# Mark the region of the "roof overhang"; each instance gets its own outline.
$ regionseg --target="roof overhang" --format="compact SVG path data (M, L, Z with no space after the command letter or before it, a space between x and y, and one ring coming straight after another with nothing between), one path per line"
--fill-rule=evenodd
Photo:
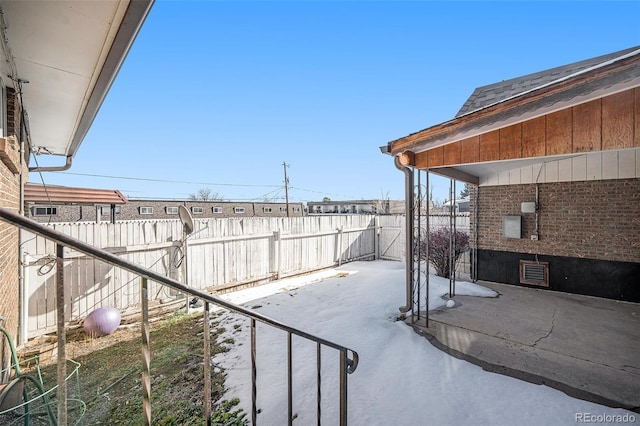
M548 162L583 156L589 152L602 151L624 151L625 159L640 155L640 135L636 129L640 129L640 50L636 49L618 58L560 79L445 122L395 140L380 148L382 152L396 157L401 165L421 169L469 183L479 184L481 178ZM564 133L559 138L554 132L561 128ZM605 139L605 124L605 120L609 136ZM572 132L579 132L579 136L574 137Z
M640 86L640 54L636 53L626 58L599 68L591 72L586 72L544 87L537 89L477 111L428 128L393 141L381 150L394 156L409 151L415 154L513 125L580 104Z
M7 86L13 85L19 90L18 78L21 83L23 106L27 113L30 141L36 153L73 157L92 123L140 28L153 4L153 0L95 0L91 1L0 1L6 43L3 43L4 57L7 63L2 66L2 78Z

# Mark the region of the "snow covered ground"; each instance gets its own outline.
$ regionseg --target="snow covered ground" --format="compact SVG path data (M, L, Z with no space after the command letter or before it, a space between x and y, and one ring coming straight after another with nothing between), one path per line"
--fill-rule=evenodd
M351 262L338 268L311 275L278 281L255 288L228 294L225 298L304 331L348 347L358 352L361 360L355 373L348 376L348 420L351 425L516 425L566 425L587 422L610 423L623 420L640 425L640 414L581 401L551 388L484 371L479 367L442 353L398 318L398 307L404 304L404 270L401 261ZM258 423L264 425L285 425L287 416L286 333L259 324L257 328L258 378ZM243 410L250 414L251 401L249 321L241 316L220 312L215 317L226 330L225 337L231 337L235 342L230 352L216 355L214 363L227 372L227 398L240 397ZM316 348L314 343L293 337L294 405L297 425L316 424ZM322 353L322 424L338 424L338 352L325 348ZM431 276L430 308L443 307L447 301L441 298L448 292L448 280ZM494 297L493 291L475 284L458 282L455 294Z

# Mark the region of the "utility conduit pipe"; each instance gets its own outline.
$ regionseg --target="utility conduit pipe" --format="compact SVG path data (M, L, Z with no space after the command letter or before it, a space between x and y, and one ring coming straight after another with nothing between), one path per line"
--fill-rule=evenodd
M401 313L405 313L411 310L413 306L413 290L412 286L413 280L413 259L414 255L413 250L413 217L414 201L413 197L414 177L413 172L410 168L405 166L400 163L400 159L396 156L394 159L394 163L397 168L405 174L405 273L406 295L406 305L399 308Z

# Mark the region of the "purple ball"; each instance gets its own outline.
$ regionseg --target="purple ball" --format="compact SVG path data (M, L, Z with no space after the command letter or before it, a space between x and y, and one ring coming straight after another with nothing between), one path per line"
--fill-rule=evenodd
M121 320L121 316L119 311L112 307L101 307L90 313L85 319L83 323L83 328L87 334L93 337L101 337L112 333L119 327Z

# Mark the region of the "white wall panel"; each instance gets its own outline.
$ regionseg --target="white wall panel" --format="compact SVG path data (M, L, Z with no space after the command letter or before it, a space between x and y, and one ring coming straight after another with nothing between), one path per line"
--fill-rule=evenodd
M620 179L638 177L636 173L636 153L632 150L625 150L619 151L618 160L619 171L618 172L618 176Z
M572 176L573 163L571 158L566 158L568 159L563 159L558 161L558 181L563 182L572 181Z
M617 151L603 151L602 154L602 179L617 179L619 170L618 153Z
M516 167L512 169L486 175L479 176L479 186L511 185L516 184L565 182L574 181L621 179L640 177L640 148L633 148L624 150L595 152L578 155L568 158L545 162L523 167Z
M553 161L551 162L546 162L545 165L545 169L544 174L545 180L543 180L547 183L556 182L558 182L558 161Z
M572 180L577 181L582 181L587 180L587 160L586 155L580 155L572 158Z
M586 180L598 180L602 179L602 157L601 153L597 152L598 153L590 153L586 154L587 160L587 175Z

